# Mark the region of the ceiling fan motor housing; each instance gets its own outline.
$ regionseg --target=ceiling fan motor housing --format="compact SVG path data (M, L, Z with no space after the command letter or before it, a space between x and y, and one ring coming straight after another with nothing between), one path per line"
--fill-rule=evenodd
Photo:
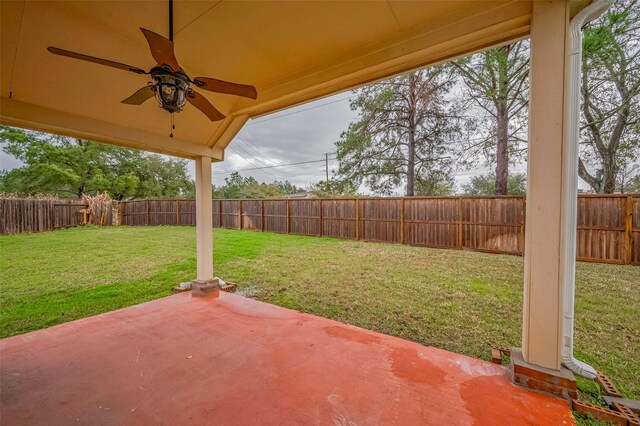
M187 98L191 90L189 77L183 72L173 72L161 67L156 67L149 71L156 84L151 88L155 91L155 96L159 106L165 110L173 113L180 112L186 104Z

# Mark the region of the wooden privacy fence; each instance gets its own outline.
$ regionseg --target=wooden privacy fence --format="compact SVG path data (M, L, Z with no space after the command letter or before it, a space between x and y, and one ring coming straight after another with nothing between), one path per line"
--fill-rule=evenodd
M87 208L87 204L79 200L43 199L0 198L0 235L7 235L28 232L39 232L68 227L73 227L88 223L87 215L82 212ZM112 216L112 210L110 205L100 205L98 209L98 218L102 219L102 223L93 223L106 225L111 224Z
M300 235L329 237L442 248L463 249L495 253L523 254L524 248L525 197L442 197L313 199L213 200L213 226L231 229L243 229ZM580 195L578 203L577 259L581 260L623 264L640 264L640 195ZM119 210L122 225L195 225L195 202L191 200L139 200L120 203Z

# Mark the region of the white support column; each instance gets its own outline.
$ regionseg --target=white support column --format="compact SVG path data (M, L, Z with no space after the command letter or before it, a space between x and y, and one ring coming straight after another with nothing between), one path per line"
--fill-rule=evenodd
M529 117L528 182L526 210L525 259L525 271L522 348L524 360L529 363L554 370L561 370L561 353L564 262L576 262L562 255L563 245L563 229L567 226L576 227L575 223L563 223L563 216L567 203L563 196L563 179L569 160L562 151L566 142L565 78L567 55L566 48L569 19L568 3L561 1L534 1L531 34L531 63Z
M197 237L196 241L197 249L197 280L209 280L213 278L213 256L212 197L212 188L211 157L198 157L196 160L195 180L196 190L196 229Z

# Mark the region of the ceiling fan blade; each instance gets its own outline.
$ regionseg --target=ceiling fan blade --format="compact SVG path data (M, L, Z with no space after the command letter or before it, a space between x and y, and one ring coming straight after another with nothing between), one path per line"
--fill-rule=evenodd
M225 115L218 110L202 95L196 92L192 91L187 97L187 101L197 108L203 113L212 121L218 121L224 119Z
M121 101L121 103L132 105L141 105L150 98L154 97L155 93L150 86L145 86L134 93L129 97Z
M121 63L100 58L82 54L50 46L46 49L50 52L57 55L69 57L70 58L82 60L99 64L127 71L130 71L139 74L147 74L147 72L142 69L136 67Z
M154 32L144 28L140 28L147 40L153 57L159 65L167 64L174 72L180 71L180 67L174 53L174 43L166 38Z
M197 86L205 90L220 93L235 95L253 99L257 99L257 91L255 87L251 85L239 84L211 78L203 77L197 77L193 80Z

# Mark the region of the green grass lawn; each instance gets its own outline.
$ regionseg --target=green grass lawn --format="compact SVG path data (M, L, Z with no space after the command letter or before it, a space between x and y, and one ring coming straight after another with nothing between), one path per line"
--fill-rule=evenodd
M216 274L226 280L237 283L240 291L262 300L475 357L488 359L491 345L520 345L523 272L523 261L521 257L283 235L216 229L214 233L214 262ZM169 295L171 286L195 277L195 229L187 227L90 227L35 234L0 237L0 263L2 284L0 288L0 337L10 336ZM640 398L640 267L579 263L577 273L576 318L576 356L611 376L626 397ZM580 387L593 399L598 391L594 384L581 379Z

